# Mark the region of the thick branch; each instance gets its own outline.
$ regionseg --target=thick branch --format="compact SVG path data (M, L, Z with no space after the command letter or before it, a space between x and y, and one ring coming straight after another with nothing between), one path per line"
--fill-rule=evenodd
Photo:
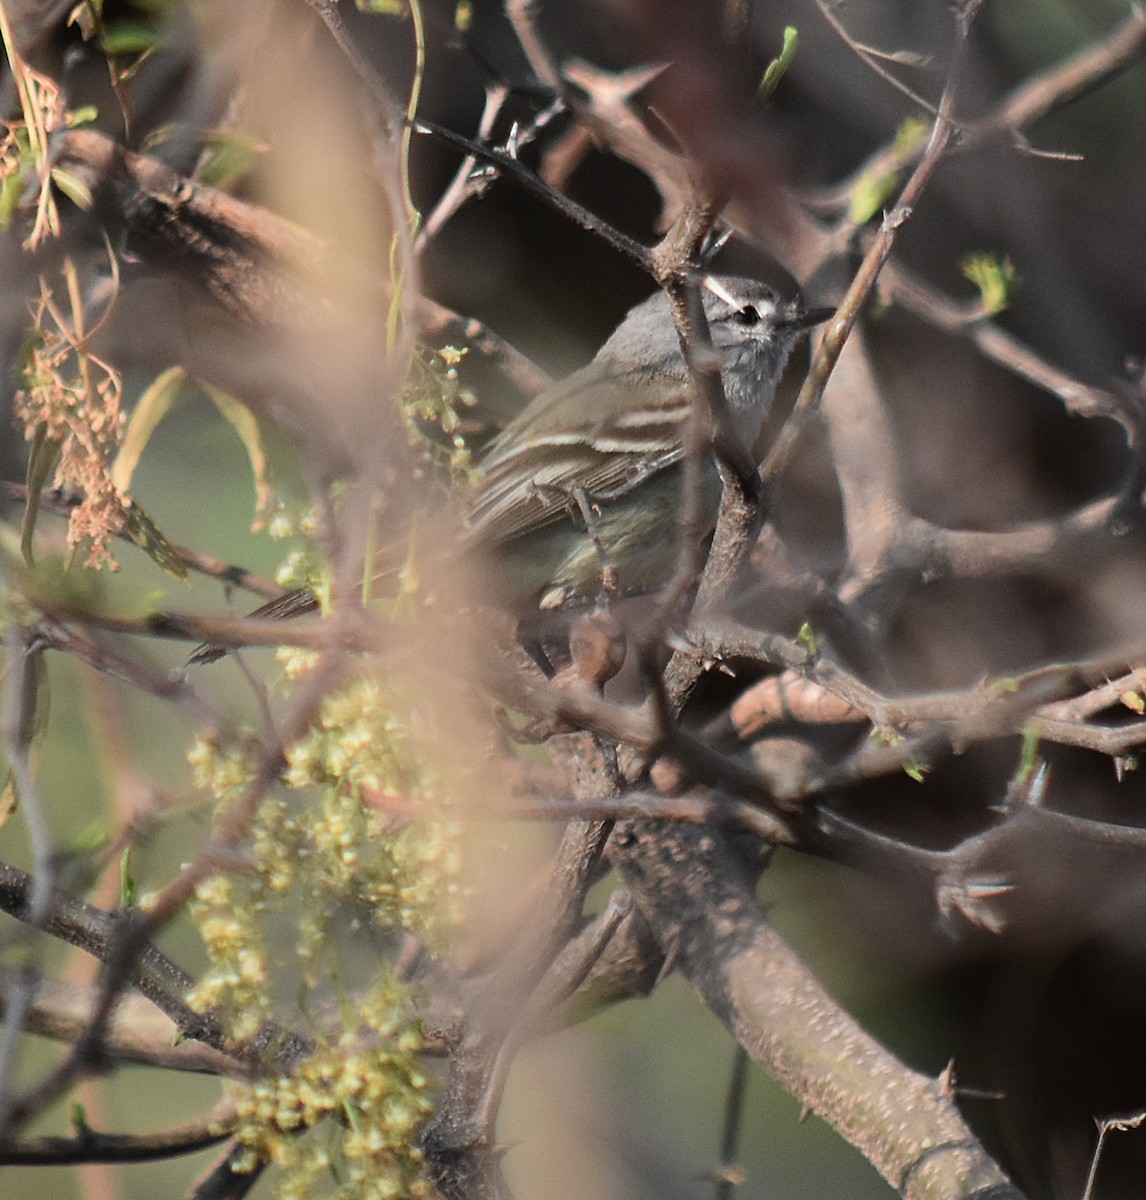
M726 1023L741 1045L796 1097L853 1143L907 1200L1021 1200L1021 1195L980 1146L940 1082L912 1071L864 1032L825 992L759 912L751 877L720 834L691 828L625 823L615 832L609 853L668 955L713 1012Z

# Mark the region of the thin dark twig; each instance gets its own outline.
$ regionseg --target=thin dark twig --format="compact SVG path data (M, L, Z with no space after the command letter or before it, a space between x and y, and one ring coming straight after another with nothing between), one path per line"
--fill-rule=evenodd
M157 612L141 618L123 618L101 613L42 605L42 610L50 620L130 635L196 643L207 642L230 649L251 646L291 646L319 650L339 647L343 649L378 653L395 647L385 626L368 620L360 614L345 612L335 618L286 622L269 618L201 616L187 613Z
M536 0L506 0L505 11L529 64L542 84L560 94L564 89L564 82L560 70L537 31L533 18L536 7Z
M432 137L495 168L586 231L594 234L646 271L651 269L650 251L640 243L617 230L590 211L548 185L534 172L506 151L482 145L435 123L419 118L412 124L415 132Z
M1122 423L1135 438L1140 414L1130 411L1127 399L1116 392L1086 384L1054 366L984 315L979 307L959 303L947 297L918 278L898 263L888 263L880 280L881 293L937 328L967 337L984 356L1059 399L1069 411L1088 417L1106 416Z
M1008 133L1013 143L1026 154L1077 161L1079 156L1032 150L1023 133L1026 127L1082 98L1122 74L1141 56L1146 45L1146 13L1135 6L1129 18L1102 41L1042 73L1025 80L988 115L960 126L958 144L949 148L952 154L966 154L988 138ZM881 147L841 182L815 192L809 199L813 208L828 211L846 205L860 179L877 178L903 166L903 151L892 144Z
M172 543L171 548L183 565L201 574L216 578L228 586L242 589L272 600L282 595L285 589L247 569L177 543ZM41 492L37 500L37 508L66 518L73 512L78 500L68 499L52 488ZM0 480L0 496L7 496L20 503L27 503L28 493L26 485ZM123 541L131 541L126 529L118 532L116 536Z
M156 671L146 664L134 661L113 652L51 618L44 618L35 625L35 632L41 645L69 654L107 676L130 684L141 692L182 705L199 720L218 720L222 714L201 699L184 677Z
M873 287L891 253L899 229L909 218L925 187L945 153L955 128L953 116L957 87L964 63L969 26L982 0L961 8L957 21L957 36L947 80L924 152L891 211L887 213L840 306L836 317L826 328L788 423L777 438L762 470L764 482L772 481L781 473L793 453L805 420L817 406L845 343L858 319L861 306Z
M6 1143L0 1146L0 1165L27 1166L61 1166L88 1163L136 1163L160 1161L199 1151L225 1140L230 1136L229 1125L233 1123L234 1109L230 1101L223 1101L214 1112L199 1120L158 1133L129 1135L102 1133L86 1128L73 1137L43 1137Z
M719 1160L715 1177L714 1200L730 1200L738 1183L743 1182L737 1164L740 1137L743 1126L743 1112L746 1093L750 1058L743 1046L738 1043L735 1049L733 1063L727 1088Z
M422 253L428 243L471 197L479 195L488 185L489 179L476 177L474 169L478 160L473 154L467 154L459 166L453 178L429 213L425 215L415 238L414 247L416 253ZM500 83L487 86L482 116L479 120L475 140L479 144L487 144L495 123L510 94L510 90L506 85Z
M693 403L683 439L682 498L677 523L679 546L673 574L660 592L655 613L643 632L639 651L642 673L649 688L656 724L663 738L669 738L679 705L701 669L698 661L683 669L677 655L663 671L660 662L667 635L675 623L685 627L697 602L712 603L722 596L749 551L751 536L759 527L760 480L748 449L740 442L730 417L719 365L712 355L711 339L692 264L698 262L719 215L719 206L712 198L698 195L691 199L653 254L661 281L667 292L688 371ZM713 453L728 470L725 475L716 533L710 550L705 546L708 475Z
M1102 41L1060 64L1025 81L990 115L970 127L968 134L972 139L993 130L1008 129L1015 132L1088 94L1128 69L1146 50L1146 11L1134 4L1126 21Z
M397 141L402 125L400 108L382 79L363 55L346 29L337 6L337 0L305 0L319 17L334 42L369 95L372 105L366 111L367 121L374 126L373 146L376 160L374 165L388 194L392 191L394 157L397 151ZM404 222L399 222L395 228L402 228Z
M248 1065L197 1040L181 1036L178 1025L142 994L125 997L103 1047L105 1062L126 1063L177 1071L246 1078L251 1073ZM95 995L95 988L38 977L34 981L33 1004L25 1016L24 1029L39 1036L72 1043L81 1035L90 1018ZM20 970L0 969L0 1011L6 1011L10 990L22 983Z
M52 837L38 793L30 755L38 714L44 704L43 651L36 646L34 632L13 621L4 635L6 668L0 676L0 728L13 791L21 806L32 846L34 874L25 878L27 886L21 903L29 924L44 929L49 922L57 870ZM42 948L38 940L10 992L0 1043L0 1082L12 1079L22 1028L31 1008ZM0 1141L13 1106L13 1099L6 1093L0 1093Z
M617 892L610 900L604 911L583 933L568 944L532 993L498 1048L490 1068L483 1096L475 1108L473 1120L476 1127L491 1136L502 1096L512 1062L530 1033L571 997L585 980L624 920L632 913L632 901L627 892Z
M425 297L418 297L417 312L424 335L460 342L468 347L477 355L492 362L508 380L529 397L551 386L552 380L539 366L477 319L459 314Z
M188 1200L243 1200L254 1188L270 1165L261 1159L251 1170L244 1160L240 1166L240 1161L246 1158L245 1148L232 1146L215 1166L202 1177L188 1194Z
M798 840L791 829L762 807L724 795L703 793L680 795L667 795L649 791L628 791L623 796L595 801L563 798L540 799L534 802L525 800L509 803L482 814L484 818L495 820L570 821L655 820L692 824L735 831L744 830L772 843L792 845Z
M679 552L674 573L659 596L658 613L663 619L654 625L649 642L659 652L667 625L677 621L688 622L683 607L704 566L708 477L712 456L720 434L728 429L727 401L696 279L683 271L668 283L668 293L688 369L693 403L684 434L682 501L677 521ZM756 466L745 461L746 449L741 445L734 478L751 488ZM691 248L698 252L716 216L711 208L702 218Z
M937 116L938 112L935 106L904 83L880 62L880 55L854 39L832 10L832 4L827 0L816 0L817 7L827 22L846 45L878 76L922 109Z
M126 910L121 913L105 961L107 965L89 1025L67 1056L24 1095L8 1102L0 1128L0 1140L33 1117L64 1092L98 1057L121 993L134 980L141 956L145 955L155 934L184 909L200 882L223 869L234 867L234 849L247 829L255 809L279 775L283 747L302 736L311 723L323 699L340 679L346 666L340 653L328 651L298 690L293 706L280 725L281 742L265 748L245 794L222 816L208 844L159 891L148 911ZM289 1058L300 1052L303 1044L299 1039L290 1039L278 1050Z
M222 1052L228 1052L227 1039L214 1020L189 1008L183 998L194 985L194 980L151 944L144 944L134 961L128 982L143 994L175 1023L184 1037L193 1038ZM57 890L51 894L46 915L36 926L51 936L78 947L102 962L109 963L114 956L116 940L127 913L109 913ZM30 875L5 863L0 863L0 909L21 921L28 922L33 913L30 903L33 892L33 881Z
M1099 1133L1082 1200L1091 1200L1098 1169L1105 1143L1109 1133L1116 1131L1127 1131L1140 1128L1146 1120L1146 1111L1140 1111L1127 1116L1104 1118L1097 1122Z

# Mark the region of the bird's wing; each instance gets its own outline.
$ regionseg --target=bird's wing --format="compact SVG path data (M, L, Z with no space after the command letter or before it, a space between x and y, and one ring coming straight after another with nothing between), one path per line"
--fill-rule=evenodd
M601 403L618 386L615 378L590 366L537 400L492 443L481 465L483 478L468 519L467 543L491 547L558 520L576 508L575 489L582 489L588 501L610 502L683 458L682 429L691 408L686 385L647 389L650 395L658 393L656 407L642 407L637 396L633 405L616 414L594 419L594 411L607 412L611 405Z

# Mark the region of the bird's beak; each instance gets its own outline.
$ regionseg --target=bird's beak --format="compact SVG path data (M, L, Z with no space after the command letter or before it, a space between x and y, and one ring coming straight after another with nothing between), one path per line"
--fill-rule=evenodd
M836 309L831 307L818 307L805 310L801 310L792 305L787 316L774 319L773 328L778 331L787 332L797 332L811 328L828 320L835 314Z

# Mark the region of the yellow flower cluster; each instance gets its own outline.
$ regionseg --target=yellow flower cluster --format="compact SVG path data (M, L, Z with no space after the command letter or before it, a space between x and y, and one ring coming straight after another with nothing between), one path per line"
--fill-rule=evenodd
M273 1162L284 1170L278 1195L289 1200L307 1200L335 1171L341 1183L334 1194L341 1200L391 1200L428 1195L430 1188L422 1173L422 1156L416 1145L418 1129L432 1110L426 1093L428 1081L415 1064L420 1039L403 1014L404 1002L393 984L384 984L362 1011L363 1029L343 1034L336 1045L318 1051L299 1062L291 1074L259 1081L238 1098L237 1142L246 1151L239 1168L253 1169L258 1162ZM328 1117L337 1120L338 1140L302 1135Z
M190 999L195 1008L214 1011L236 1043L249 1041L271 1022L304 1012L322 1047L284 1075L259 1080L239 1096L239 1140L250 1168L267 1161L284 1168L277 1194L298 1200L328 1194L335 1175L342 1200L419 1196L426 1192L415 1137L430 1110L426 1080L418 1064L419 1037L406 987L390 975L387 950L409 932L431 942L446 935L454 918L460 871L458 829L440 816L442 787L413 727L412 705L398 684L364 673L327 698L308 734L285 750L281 789L259 802L249 827L239 870L210 877L198 887L192 909L210 963ZM225 747L204 736L189 753L196 781L214 795L220 813L228 812L252 787L257 759L254 744ZM363 965L376 960L374 979L363 978ZM384 951L378 960L367 959L363 947ZM307 1132L327 1118L323 1135Z

